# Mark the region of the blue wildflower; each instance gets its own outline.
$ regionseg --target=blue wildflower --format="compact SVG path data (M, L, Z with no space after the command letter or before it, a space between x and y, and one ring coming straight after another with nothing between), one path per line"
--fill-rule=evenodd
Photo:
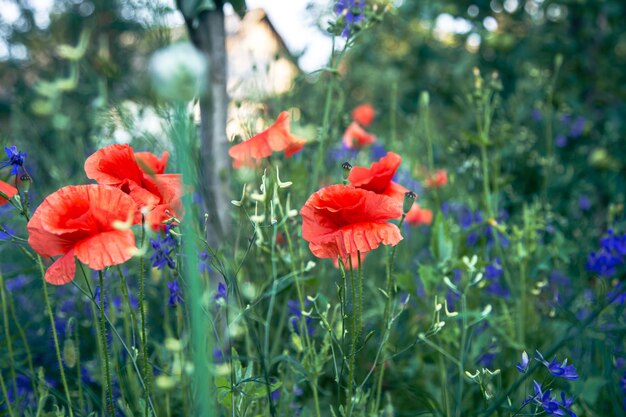
M384 146L380 144L376 143L371 146L370 150L371 154L371 159L375 161L376 161L383 157L388 153Z
M167 283L169 291L169 306L175 306L183 303L184 299L183 298L183 292L179 285L178 279L174 279L174 280Z
M531 117L533 120L533 121L537 122L541 121L542 117L542 114L540 110L538 109L533 109L531 113Z
M557 147L562 148L566 146L567 144L567 138L566 136L562 134L558 134L555 138L555 143Z
M212 272L212 270L210 266L210 256L207 251L206 249L204 250L198 254L198 261L199 259L198 268L200 273L208 273Z
M581 116L579 116L571 123L570 127L569 136L573 138L577 138L581 136L582 136L583 133L585 128L586 123L585 119Z
M612 275L616 272L616 268L623 265L626 254L626 235L616 235L612 229L609 229L607 237L601 239L601 248L596 252L591 252L588 257L586 265L586 269L601 276L608 277Z
M590 209L591 207L591 202L589 198L587 196L583 195L579 197L578 202L579 208L584 211L586 211Z
M218 285L218 288L216 293L213 297L215 301L222 300L226 301L227 295L227 288L224 283L220 282Z
M571 399L567 400L566 401L564 392L561 394L562 400L561 402L551 396L551 390L544 391L543 393L541 384L536 381L533 381L534 389L534 394L530 396L521 404L524 406L531 402L535 403L536 405L541 406L547 415L564 416L567 414L571 417L576 417L576 415L572 412L570 408L573 402Z
M279 401L280 397L280 387L272 392L271 393L271 398L273 402L275 402Z
M175 256L174 251L177 245L177 241L175 239L169 232L169 226L166 228L165 237L159 236L156 240L151 238L150 240L153 251L152 255L150 257L150 261L152 262L152 266L160 270L164 268L166 265L171 269L176 269L176 263L173 256Z
M521 362L516 364L516 367L520 373L524 373L528 370L529 364L529 359L528 354L524 350L522 354L522 358Z
M5 151L9 159L1 163L0 164L0 168L9 167L7 166L12 166L11 175L17 175L20 168L23 167L24 161L28 153L23 153L18 151L16 146L12 146L10 147L4 147Z
M365 0L338 0L335 7L335 12L341 17L343 17L345 25L341 34L344 38L348 37L353 26L364 18Z
M557 377L563 378L567 380L577 380L579 377L575 368L573 365L567 365L567 357L563 362L559 363L556 361L556 357L549 363L547 362L539 351L536 351L538 358L537 360L544 364L548 370L551 374Z
M300 331L300 323L302 319L303 314L298 301L294 300L288 300L288 308L290 316L290 323L294 332L299 333ZM305 326L308 334L312 335L315 330L313 326L313 320L310 316L306 316L305 321Z
M415 193L421 192L422 188L421 184L412 176L409 170L403 168L399 168L393 178L393 181L398 183L402 185L406 188Z
M331 163L343 162L348 161L354 161L357 157L359 149L353 149L349 148L342 143L342 144L329 149L328 154Z

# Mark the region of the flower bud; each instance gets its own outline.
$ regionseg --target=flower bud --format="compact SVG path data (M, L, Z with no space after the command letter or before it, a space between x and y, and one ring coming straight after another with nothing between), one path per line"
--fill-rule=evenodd
M352 166L349 162L345 162L342 164L343 174L343 180L346 185L348 181L348 177L352 168Z
M189 42L182 42L163 48L152 55L149 65L149 71L153 87L160 98L177 101L188 101L202 94L206 87L208 63L204 55Z
M21 188L24 193L28 193L32 180L30 176L26 174L24 174L20 176L21 186Z
M413 205L417 196L414 192L410 191L406 193L405 194L403 205L403 213L406 215Z

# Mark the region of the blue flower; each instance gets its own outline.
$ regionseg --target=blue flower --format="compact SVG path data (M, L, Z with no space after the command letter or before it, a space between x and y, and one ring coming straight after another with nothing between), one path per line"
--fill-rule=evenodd
M173 280L167 283L169 291L169 306L175 306L183 303L184 299L183 298L183 294L182 290L179 286L178 278Z
M346 38L349 37L352 26L363 19L364 17L365 0L338 0L335 7L335 11L340 17L343 16L345 24L341 35Z
M533 120L533 121L537 122L541 121L542 117L542 114L540 110L538 109L533 109L531 113L531 117Z
M586 123L585 119L581 116L579 116L571 123L570 127L569 136L573 138L577 138L581 136L583 134L585 127Z
M605 277L610 277L616 272L616 268L624 264L624 258L626 255L626 235L616 235L611 228L609 229L607 237L601 239L601 248L596 252L591 252L588 257L586 267L589 271Z
M218 285L218 288L216 293L213 297L215 301L222 300L226 301L227 295L227 288L224 283L220 282Z
M171 269L176 269L176 263L173 257L175 254L173 253L177 245L177 241L175 239L169 232L169 226L166 227L165 237L159 236L156 240L151 238L150 240L153 251L152 255L150 257L150 261L152 262L152 266L160 270L164 268L166 265Z
M551 396L551 390L544 391L543 393L541 384L536 381L533 381L534 389L534 394L528 397L522 404L524 406L529 403L532 402L539 406L541 406L547 415L562 416L568 415L571 417L576 417L576 414L573 413L570 408L573 402L573 399L565 400L565 393L561 393L562 402L560 402Z
M590 209L591 207L591 203L590 199L586 196L585 195L581 195L578 200L578 204L580 209L584 211L586 211Z
M348 161L354 161L357 157L359 149L351 149L347 147L342 143L341 145L331 148L328 152L328 156L331 162L338 162L342 163Z
M12 166L11 175L15 175L18 174L19 168L23 167L24 161L28 153L23 153L18 151L16 146L12 146L10 147L5 147L5 150L9 159L1 163L0 164L0 168L9 167L7 166Z
M303 315L300 306L299 302L295 300L288 300L288 308L290 316L290 323L294 332L299 333L300 331L300 324ZM313 326L313 320L310 316L306 316L305 321L305 326L308 334L311 335L315 330Z
M524 373L528 370L529 364L529 359L528 354L524 350L522 354L522 358L521 362L516 364L516 367L520 373Z
M417 193L421 192L422 188L421 184L415 179L414 179L409 170L403 168L399 168L393 178L393 181L398 183L402 185L411 191Z
M548 370L551 374L557 377L563 378L567 380L577 380L579 377L575 368L573 365L567 365L567 358L561 363L556 362L556 357L549 363L547 362L539 351L535 351L538 357L537 360L544 364Z
M198 264L199 271L201 274L206 272L208 273L212 272L212 270L210 266L210 256L207 251L206 249L204 250L198 254L199 263Z
M562 148L566 146L567 144L567 138L566 136L562 134L558 134L555 138L555 143L557 147Z

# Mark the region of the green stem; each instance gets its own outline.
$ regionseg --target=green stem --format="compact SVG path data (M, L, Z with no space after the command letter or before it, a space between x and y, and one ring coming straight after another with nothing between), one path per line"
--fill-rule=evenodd
M143 362L143 371L145 383L144 396L144 401L145 405L144 410L144 416L148 417L149 413L149 408L150 382L151 381L148 362L147 343L146 329L145 306L144 304L145 294L144 259L143 255L139 257L139 303L141 323L141 347ZM143 217L142 219L140 243L140 248L143 248L145 240L145 227L146 227Z
M2 374L1 372L0 375L0 388L2 391L3 395L5 399L5 403L10 417L14 417L15 415L12 409L11 402L9 401L8 394ZM17 393L17 391L14 392Z
M113 400L111 385L111 378L109 364L108 344L106 336L105 315L105 307L104 303L105 295L103 275L102 271L98 271L100 290L99 298L100 308L100 321L101 331L100 333L103 350L103 359L105 366L106 387L107 389L109 405L108 410L109 414L115 416L115 408Z
M348 382L348 387L346 399L346 407L345 411L349 417L352 415L353 389L354 369L356 365L357 324L356 303L356 291L354 273L351 256L349 255L350 276L351 286L351 307L348 311L350 312L350 319L351 327L350 332L351 344L348 361L349 361L348 369L349 373Z
M5 289L3 276L0 271L0 300L2 303L2 311L4 327L5 336L7 344L7 349L8 357L10 364L10 371L14 392L17 396L18 390L17 383L14 365L15 361L13 352L12 341L9 328L7 302L5 294ZM8 404L8 397L7 402Z
M384 376L385 362L385 349L388 338L384 337L386 331L391 330L388 329L391 313L391 302L394 295L395 284L393 278L392 280L393 267L397 245L392 248L391 253L388 257L386 268L386 297L384 311L384 316L382 324L381 335L383 336L381 349L381 353L383 357L378 375L376 386L375 404L374 408L375 412L379 409L382 391L382 385ZM398 226L401 231L406 214L404 212Z
M467 320L467 306L465 293L461 293L461 307L460 311L461 319L461 337L458 369L459 377L457 391L457 401L456 416L460 417L462 410L462 401L464 386L464 366L466 353L467 335L467 329L468 325Z
M448 384L447 377L447 372L445 366L444 360L444 356L440 355L438 359L438 367L440 376L440 380L442 397L442 405L447 417L451 417L452 413L451 410L451 406L450 402L447 388Z
M305 307L303 293L301 286L299 270L297 267L295 260L295 252L293 248L293 245L286 220L285 222L282 222L283 230L285 234L291 261L292 272L294 275L294 281L296 288L298 300L301 311L304 311ZM313 395L314 402L316 413L316 417L321 417L319 402L319 396L317 384L317 375L315 375L312 380L309 381ZM308 351L313 353L314 351L306 327L305 320L301 320L300 327L301 330L300 334L304 335L305 345ZM285 212L281 204L278 204L278 208L282 219L285 217Z
M73 417L72 403L70 393L65 375L64 367L61 354L53 311L50 302L47 287L47 283L45 280L45 272L43 263L41 256L37 255L38 262L43 283L44 298L48 315L50 320L58 365L68 407L69 416Z

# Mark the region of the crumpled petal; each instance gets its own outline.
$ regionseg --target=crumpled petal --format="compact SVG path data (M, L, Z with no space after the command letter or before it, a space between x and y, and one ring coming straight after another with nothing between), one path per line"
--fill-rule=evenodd
M54 285L63 285L72 281L75 277L75 272L76 268L74 256L74 251L71 250L55 261L46 271L44 277L47 282Z
M0 192L1 192L9 198L7 199L2 196L0 196L0 206L5 205L12 198L17 194L18 190L14 187L7 183L3 181L0 181Z
M90 237L77 243L74 249L76 255L80 261L95 270L101 270L108 266L121 264L127 261L132 257L136 250L135 241L135 237L132 231L128 230L114 230L97 234Z
M160 159L154 154L150 152L135 152L134 156L138 164L140 169L146 174L150 175L163 174L165 170L169 156L169 152L163 152L163 153Z

